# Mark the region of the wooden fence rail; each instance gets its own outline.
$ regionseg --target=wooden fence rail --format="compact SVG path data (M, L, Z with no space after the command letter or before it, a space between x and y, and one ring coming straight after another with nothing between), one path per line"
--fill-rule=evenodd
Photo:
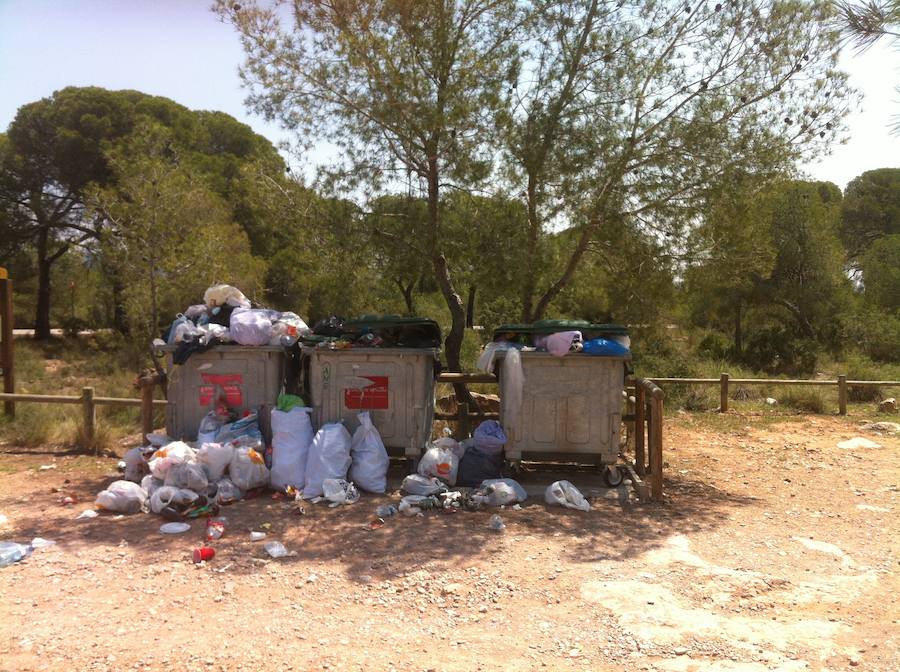
M740 385L804 386L836 386L838 390L839 414L847 415L848 390L849 386L860 387L893 387L900 386L900 381L892 381L848 380L845 375L839 375L836 380L784 379L765 379L731 378L729 374L722 372L719 378L654 378L648 379L657 384L714 385L720 386L720 412L727 412L729 407L729 385Z

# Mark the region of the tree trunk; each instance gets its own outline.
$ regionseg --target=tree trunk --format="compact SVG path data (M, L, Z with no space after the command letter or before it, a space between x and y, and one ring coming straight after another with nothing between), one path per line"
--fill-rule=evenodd
M416 311L415 308L414 291L417 280L414 280L405 285L400 278L395 278L394 280L400 290L405 302L407 310L407 314L411 316L415 315Z
M435 278L451 314L451 328L444 341L444 348L447 364L450 371L461 372L460 354L465 331L466 313L461 297L454 287L446 257L438 250L439 222L439 175L437 158L431 155L428 160L428 205L429 245ZM457 402L474 403L465 384L454 384Z
M586 225L582 231L575 249L569 259L563 272L557 281L546 290L540 299L532 315L532 319L537 320L541 319L552 301L571 280L575 273L581 260L588 248L592 233L597 229L597 224L593 222Z
M466 327L470 329L474 327L474 320L475 300L477 287L474 285L470 285L469 287L466 305Z
M527 194L528 234L526 241L526 259L530 267L523 281L521 322L528 324L534 319L533 313L534 301L538 271L542 265L537 260L540 228L537 212L537 200L536 177L532 172L528 174Z
M742 302L740 298L737 298L735 302L734 327L734 346L735 350L738 355L742 354L743 349L742 344Z
M112 293L113 311L113 327L120 333L124 335L128 335L129 329L124 301L124 283L118 274L113 274L113 277L109 278Z
M38 271L38 290L34 328L34 340L47 340L51 337L50 328L51 272L52 259L49 254L48 245L48 233L45 228L39 235L37 241Z

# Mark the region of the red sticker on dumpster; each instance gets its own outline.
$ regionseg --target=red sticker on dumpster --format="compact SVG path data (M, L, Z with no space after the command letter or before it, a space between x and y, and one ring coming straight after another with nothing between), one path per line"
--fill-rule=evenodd
M360 410L383 410L389 408L389 378L385 376L363 376L372 383L364 387L344 390L344 404L347 409Z
M243 407L242 387L243 379L242 374L211 374L201 373L201 378L205 384L200 387L200 406L205 407L211 405L214 400L224 400L227 406L234 408Z

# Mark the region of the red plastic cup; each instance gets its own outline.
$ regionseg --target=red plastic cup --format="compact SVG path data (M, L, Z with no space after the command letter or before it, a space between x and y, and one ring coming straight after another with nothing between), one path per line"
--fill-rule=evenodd
M193 554L193 562L198 563L210 560L215 556L215 552L214 548L205 546L194 549Z

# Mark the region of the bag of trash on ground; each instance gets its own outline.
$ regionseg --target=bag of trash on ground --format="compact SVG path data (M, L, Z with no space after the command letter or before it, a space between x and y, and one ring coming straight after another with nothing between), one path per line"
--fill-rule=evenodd
M164 486L164 481L156 478L149 474L143 478L140 484L142 488L147 494L151 499L155 491Z
M234 449L234 454L229 466L229 476L234 485L244 491L268 485L269 481L269 471L266 466L263 455L255 449L248 446L239 446Z
M149 467L144 457L144 453L142 447L135 447L126 452L124 459L125 465L124 478L135 483L139 483L145 475L149 473Z
M184 508L200 498L195 491L165 485L155 490L149 501L150 510L158 515L164 508L171 506L178 508Z
M552 483L545 491L545 501L549 504L556 504L569 508L588 512L591 508L590 503L586 500L577 488L570 481L565 480Z
M149 462L149 468L152 475L161 480L165 480L168 470L174 465L181 464L195 459L196 451L185 443L180 441L174 441L161 448L155 452Z
M269 314L267 310L237 308L231 313L229 328L231 338L235 343L248 346L259 346L268 345L273 336L273 329Z
M244 494L229 478L225 477L216 482L217 489L216 502L221 505L231 504L243 498Z
M359 492L354 484L342 479L325 479L323 482L323 491L325 499L336 504L352 504L358 501L360 497Z
M443 447L432 443L421 458L418 467L418 473L423 476L430 477L436 477L446 482L451 486L455 485L459 464L459 458L455 452L445 445Z
M171 466L167 472L165 480L165 485L175 487L181 489L187 489L199 493L205 493L209 484L209 480L202 464L195 461L191 461Z
M425 496L438 494L447 491L447 485L435 477L427 477L417 474L413 474L405 477L401 485L402 491L411 495L418 495Z
M351 464L349 472L349 479L363 490L372 493L384 493L387 487L387 473L390 463L390 459L377 429L372 422L369 412L364 410L357 415L361 425L354 432L351 442Z
M306 477L306 482L303 489L303 498L309 499L324 495L323 483L327 479L346 479L347 473L352 461L350 456L351 436L341 422L325 424L319 430L311 443L307 460Z
M398 511L408 516L416 515L426 509L442 508L442 504L438 498L434 496L410 495L402 497L398 507Z
M490 506L503 506L527 500L527 494L523 487L516 481L512 479L504 478L506 479L492 479L483 481L477 491L473 493L472 500L479 504Z
M137 513L146 509L148 498L147 493L138 484L131 481L120 480L112 483L104 490L98 493L95 501L95 505L105 510L128 514Z
M220 480L225 473L233 457L234 449L233 444L220 444L215 442L203 443L197 453L197 462L201 464L206 473L209 482L214 482Z
M507 441L507 436L499 423L495 420L486 420L477 427L473 435L475 447L485 454L497 454L503 452L503 448Z
M314 437L314 433L310 416L312 409L305 407L294 407L288 411L272 410L271 415L272 439L272 465L270 477L271 488L283 491L289 485L301 490L305 486L307 461L309 449Z
M461 458L458 470L456 486L476 487L486 480L501 478L504 462L504 452L486 453L472 444ZM474 439L470 439L461 443L465 444L471 440L474 444Z
M438 439L433 442L433 445L441 449L448 450L454 454L457 458L461 459L466 450L466 442L459 442L448 435Z

